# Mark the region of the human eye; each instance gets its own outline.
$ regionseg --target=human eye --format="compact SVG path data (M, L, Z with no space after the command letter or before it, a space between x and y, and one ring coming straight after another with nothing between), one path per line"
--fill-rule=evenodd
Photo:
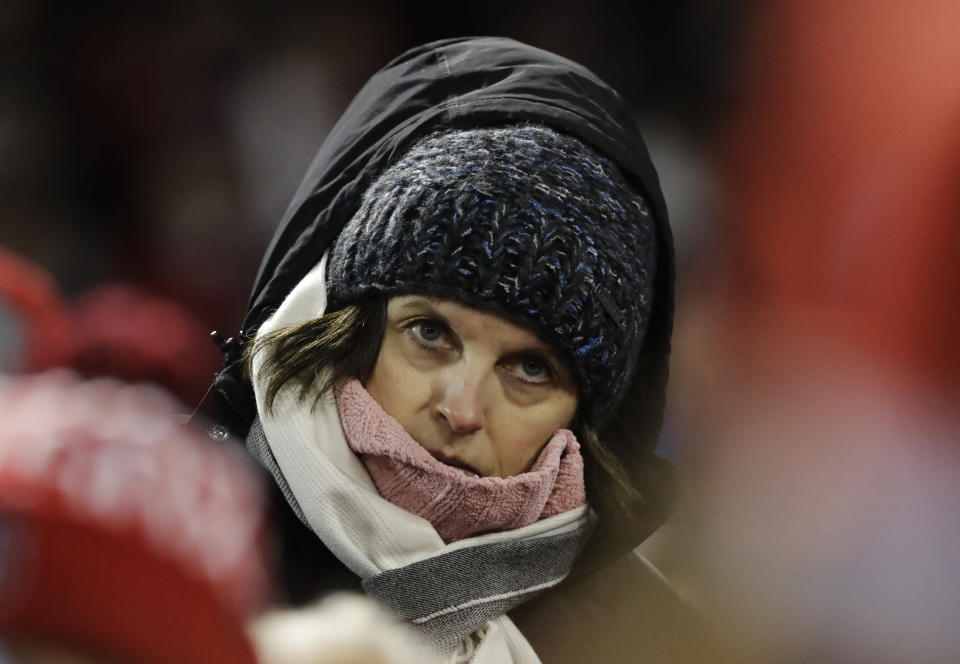
M430 350L443 350L451 347L448 330L445 324L440 321L432 319L417 319L410 322L407 327L415 342Z
M510 359L504 365L509 374L523 383L538 385L544 384L552 381L554 377L555 373L549 362L545 359L536 355L525 355L520 357Z

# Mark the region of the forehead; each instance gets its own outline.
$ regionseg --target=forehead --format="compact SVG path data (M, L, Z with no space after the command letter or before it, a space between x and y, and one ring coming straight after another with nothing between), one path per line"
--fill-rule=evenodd
M553 355L553 350L549 344L541 340L535 332L527 327L509 320L494 312L465 304L455 300L422 295L401 295L392 297L388 302L388 316L392 317L419 316L433 316L443 319L459 336L495 339L505 346L514 346L542 350Z

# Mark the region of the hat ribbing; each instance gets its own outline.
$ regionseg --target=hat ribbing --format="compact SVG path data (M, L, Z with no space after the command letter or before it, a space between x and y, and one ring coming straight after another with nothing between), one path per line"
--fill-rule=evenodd
M451 298L492 310L533 329L566 361L579 385L582 412L589 423L599 424L614 410L630 381L649 318L656 256L654 226L646 203L613 163L578 140L540 125L446 131L423 138L370 185L358 210L335 242L327 270L330 311L370 293L393 295L417 293Z

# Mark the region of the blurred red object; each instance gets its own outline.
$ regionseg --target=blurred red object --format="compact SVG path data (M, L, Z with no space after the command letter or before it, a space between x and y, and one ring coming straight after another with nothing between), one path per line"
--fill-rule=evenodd
M33 373L57 367L68 367L87 377L110 376L133 382L151 382L160 385L186 404L198 403L221 361L206 326L175 301L152 295L134 286L122 284L105 284L92 289L70 304L63 299L52 275L40 267L0 246L0 373Z
M255 662L244 624L268 600L269 584L265 560L266 531L262 485L243 455L178 425L175 416L182 408L158 388L125 384L111 379L81 381L66 371L0 380L0 522L0 638L58 644L81 653L130 664Z
M956 406L960 385L960 281L956 256L960 241L960 76L960 4L952 0L845 0L829 3L777 0L757 4L741 64L740 96L717 136L716 159L722 194L719 215L728 249L715 289L676 346L687 351L688 383L680 393L699 420L691 427L702 439L694 454L689 504L692 539L674 547L690 557L690 582L717 629L753 662L959 662L960 586L955 560L960 534L956 515L960 482L960 420Z
M0 246L0 315L7 313L8 325L14 327L3 334L4 348L0 350L0 372L29 372L60 365L69 352L70 336L70 324L68 311L52 276L47 271Z
M198 402L219 367L220 357L205 327L176 302L156 297L134 287L120 284L107 284L91 290L78 299L72 306L73 339L70 354L65 363L84 376L111 376L131 381L156 383L170 391L184 403L191 404Z
M721 175L724 194L721 218L730 242L729 281L724 304L731 309L732 335L753 358L772 365L792 355L795 346L812 346L818 355L845 357L852 350L907 387L922 384L954 391L960 388L960 282L956 258L960 242L960 189L957 176L960 159L960 5L954 0L847 0L827 4L784 0L760 4L750 37L743 52L739 100L719 136L717 173Z

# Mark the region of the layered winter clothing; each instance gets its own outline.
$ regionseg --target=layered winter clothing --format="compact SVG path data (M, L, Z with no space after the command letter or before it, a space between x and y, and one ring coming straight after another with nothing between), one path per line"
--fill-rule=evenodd
M279 226L258 273L240 337L224 344L227 362L202 403L199 411L243 439L274 475L278 486L277 518L285 532L281 568L292 602L307 600L326 589L361 587L416 624L416 614L433 605L436 613L457 617L437 630L441 639L462 639L463 626L471 621L497 632L514 661L571 661L569 638L586 645L595 637L628 649L654 639L665 654L675 657L675 640L689 628L687 611L660 578L629 552L666 519L672 499L672 469L652 454L662 419L673 308L673 255L666 211L659 184L642 139L619 95L584 68L561 57L502 38L461 38L432 43L406 52L377 73L358 94L324 143ZM283 455L306 440L343 438L336 426L318 434L316 422L294 427L298 411L291 402L287 420L267 416L243 371L240 348L266 324L304 320L308 312L292 315L292 291L325 274L319 263L357 212L370 185L421 139L442 130L505 126L531 122L580 140L615 165L641 195L654 232L656 264L643 314L644 340L629 356L632 366L619 375L633 380L616 394L623 404L616 413L603 413L600 439L617 429L617 440L632 442L611 447L626 468L639 498L622 509L598 506L593 535L586 538L593 520L588 509L573 509L480 543L465 540L463 577L477 580L460 588L465 594L437 603L437 594L458 584L448 576L423 602L410 608L396 592L377 592L376 587L412 588L451 571L449 565L417 576L411 564L424 558L449 562L450 557L402 553L403 561L376 559L381 549L331 531L355 528L350 517L369 509L391 511L387 500L346 511L338 501L357 494L353 488L371 480L358 460L341 446L310 463L320 477L301 477L305 465ZM531 565L519 565L530 574L497 595L492 581L507 560L518 561L516 543L527 542ZM654 621L636 625L622 624L614 634L604 616L607 601L627 606L636 601ZM621 305L606 287L597 289L590 308L623 325ZM428 526L424 549L449 554L441 538ZM334 500L322 493L352 474L355 482ZM395 514L379 523L406 523L418 517ZM467 605L493 607L492 613L462 612ZM533 589L550 589L532 601L528 601ZM594 579L608 580L598 596ZM496 605L490 597L519 598ZM622 575L621 584L609 584L610 575ZM573 565L570 581L556 587ZM515 621L499 616L509 610ZM437 616L419 614L427 623Z
M445 656L476 655L462 661L496 664L538 661L530 645L505 613L546 588L554 587L566 577L592 528L593 516L582 500L555 515L474 537L448 541L442 534L462 534L441 514L417 515L379 490L355 449L375 450L377 438L395 438L400 425L375 404L360 386L349 381L335 389L335 398L324 397L315 403L301 398L295 384L281 388L269 409L266 405L264 380L253 380L258 414L247 440L282 489L287 502L310 529L361 582L363 590L413 626ZM307 320L326 309L326 256L294 289L258 332L258 336ZM536 480L536 470L509 478L483 478L462 488L475 499L483 500L483 485L523 485L525 476ZM253 357L253 376L260 376L265 353ZM367 401L360 415L352 402Z

